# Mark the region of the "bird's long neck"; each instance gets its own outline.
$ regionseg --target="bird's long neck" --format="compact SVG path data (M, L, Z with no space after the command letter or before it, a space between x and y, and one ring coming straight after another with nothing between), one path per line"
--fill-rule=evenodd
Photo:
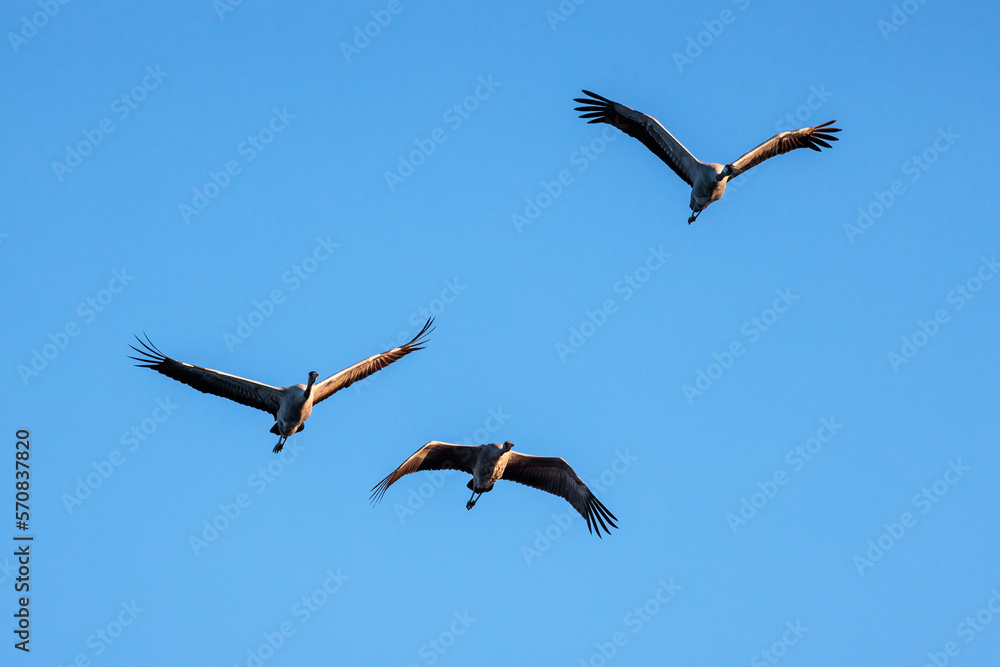
M304 391L304 399L307 400L311 397L313 386L315 382L315 377L310 376L306 387Z

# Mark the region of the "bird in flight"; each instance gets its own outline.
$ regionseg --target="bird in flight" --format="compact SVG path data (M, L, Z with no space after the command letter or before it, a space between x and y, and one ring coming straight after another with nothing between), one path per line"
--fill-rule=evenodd
M839 140L830 133L841 132L840 128L831 127L835 120L816 126L781 133L764 142L738 159L726 165L702 162L696 158L667 130L655 118L586 90L582 92L590 98L577 98L573 101L585 105L575 108L588 123L608 123L640 141L664 162L683 180L692 187L690 202L692 214L687 221L690 225L707 206L721 198L725 190L727 181L770 158L800 148L808 148L820 152L820 146L830 148L829 142Z
M564 498L585 518L589 531L601 537L601 528L610 535L609 525L616 529L616 518L594 495L563 458L519 454L511 451L514 445L511 441L471 446L432 441L422 447L372 489L371 500L376 505L391 485L405 475L419 471L454 469L463 471L474 476L466 485L473 493L465 508L471 509L482 494L491 490L496 482L501 479L517 482Z
M281 451L288 437L302 430L315 405L340 390L375 373L412 352L422 349L432 328L433 318L429 318L418 334L408 343L365 359L317 383L318 373L314 371L309 372L307 384L299 384L283 387L276 387L211 369L180 362L161 353L147 337L145 342L136 337L143 350L129 345L141 357L128 357L139 362L136 366L149 368L203 392L216 395L270 413L276 422L269 432L279 435L279 440L273 450L276 454Z

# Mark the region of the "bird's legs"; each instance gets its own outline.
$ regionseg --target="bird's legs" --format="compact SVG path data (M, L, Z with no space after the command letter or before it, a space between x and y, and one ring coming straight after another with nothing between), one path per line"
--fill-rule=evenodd
M469 511L475 505L478 499L475 489L473 489L472 496L468 502L466 507ZM479 492L479 496L483 495Z
M702 209L697 211L693 211L693 214L689 217L688 221L687 221L689 225L695 221L700 214L704 209Z
M278 442L272 451L275 453L279 453L283 448L285 442L288 436L280 436Z

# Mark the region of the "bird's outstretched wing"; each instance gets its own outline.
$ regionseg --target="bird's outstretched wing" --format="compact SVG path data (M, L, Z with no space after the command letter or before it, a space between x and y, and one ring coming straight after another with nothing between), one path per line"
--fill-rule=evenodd
M423 349L423 344L427 342L426 336L433 330L432 326L434 318L430 317L417 335L410 341L403 345L370 357L351 366L327 378L315 386L313 403L319 403L338 391L347 387L354 383L371 375L412 352Z
M816 151L821 151L820 146L830 148L829 141L836 141L839 139L830 133L841 132L840 128L830 127L837 120L833 120L821 125L781 133L764 142L735 161L731 163L736 171L733 178L770 158L779 155L801 148L809 148Z
M156 348L147 337L145 341L135 337L143 349L130 345L141 357L128 357L139 362L137 366L149 368L203 392L216 395L269 413L275 417L279 408L282 394L279 388L211 369L180 362L165 355Z
M681 143L654 118L650 116L586 90L582 92L591 98L577 98L573 100L586 106L575 107L575 111L582 111L581 118L590 119L589 123L606 123L615 127L640 141L664 162L683 180L691 186L697 178L700 162Z
M436 441L431 441L419 449L394 471L380 482L372 489L371 500L373 504L378 504L388 487L405 475L422 470L437 470L454 469L463 471L471 474L479 453L479 447L453 444Z
M594 495L564 459L555 457L542 457L509 452L502 478L535 488L564 498L586 519L588 528L592 533L596 529L597 536L601 538L601 528L610 535L609 525L616 529L616 518Z

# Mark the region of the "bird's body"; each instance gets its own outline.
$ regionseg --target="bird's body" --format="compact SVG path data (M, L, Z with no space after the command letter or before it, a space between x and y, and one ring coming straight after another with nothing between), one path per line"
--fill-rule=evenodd
M282 389L282 398L279 409L275 417L275 425L271 428L273 432L285 438L304 429L304 422L311 416L313 404L313 385L316 379L312 377L307 385L298 384Z
M473 475L467 486L473 493L466 506L470 510L482 494L491 491L496 482L502 479L513 481L563 497L586 519L589 530L601 537L601 527L610 535L609 525L614 528L617 518L594 496L586 485L562 458L533 456L512 452L513 443L508 441L503 444L489 443L477 446L461 445L432 441L422 447L372 489L372 501L377 504L389 487L404 475L423 470L457 469Z
M510 453L510 449L496 443L489 443L480 446L480 451L472 472L473 478L470 482L471 491L481 494L492 490L494 484L502 478Z
M318 373L311 370L307 384L297 384L284 387L275 387L218 371L181 362L164 355L148 340L139 342L143 349L130 346L143 357L129 357L139 362L138 366L150 368L205 393L214 394L269 413L276 420L270 432L279 435L279 440L273 451L280 452L287 438L304 429L305 422L311 415L313 406L340 390L378 371L413 351L421 350L434 319L430 318L419 333L408 343L365 359L317 383Z
M701 163L692 187L690 202L690 208L695 213L694 217L712 203L721 199L725 191L730 176L723 176L726 166L716 163Z
M692 223L705 208L722 197L728 181L769 158L799 148L808 148L820 152L820 146L830 148L829 142L838 140L831 133L842 131L831 126L834 120L820 125L778 134L729 164L707 163L699 160L653 117L584 89L589 98L576 98L575 101L584 105L575 109L590 123L603 123L610 124L640 141L664 162L683 180L692 187L690 202L692 214L687 223Z

